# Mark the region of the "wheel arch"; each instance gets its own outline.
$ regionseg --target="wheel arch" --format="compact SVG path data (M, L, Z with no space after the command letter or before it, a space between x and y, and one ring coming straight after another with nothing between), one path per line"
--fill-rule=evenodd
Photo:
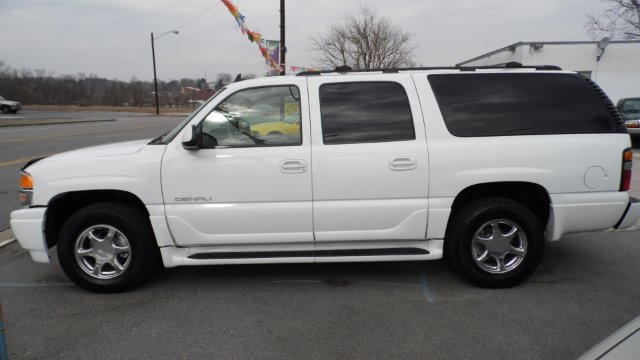
M49 201L45 218L44 231L47 247L50 248L56 245L59 232L62 226L70 216L79 210L93 204L101 202L119 202L127 204L133 207L149 218L149 212L141 199L134 194L126 191L109 189L98 190L76 191L58 194Z
M461 191L455 198L451 207L451 211L447 225L447 233L457 212L466 204L476 199L484 197L501 197L510 199L519 202L528 208L535 214L543 229L546 227L549 220L551 200L548 191L542 186L538 184L529 182L491 182L472 185Z

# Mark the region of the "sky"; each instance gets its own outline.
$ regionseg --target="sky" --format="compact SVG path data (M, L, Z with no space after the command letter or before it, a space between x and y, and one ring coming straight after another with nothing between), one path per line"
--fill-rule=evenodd
M180 34L170 33L156 40L155 45L158 78L164 80L205 77L212 82L217 73L250 73L263 76L267 68L257 46L242 35L232 16L218 0L0 0L0 62L15 69L45 69L56 75L85 73L107 78L127 81L131 79L153 80L150 33L160 34L176 29ZM287 65L302 67L316 66L309 38L323 33L334 23L345 17L357 14L361 6L367 6L413 36L414 54L419 65L430 66L452 65L519 41L562 41L591 40L584 29L588 13L599 14L605 8L601 0L546 0L524 1L502 0L389 0L332 1L286 0L286 25ZM279 0L234 0L234 4L246 18L246 25L252 30L257 30L267 39L279 39Z

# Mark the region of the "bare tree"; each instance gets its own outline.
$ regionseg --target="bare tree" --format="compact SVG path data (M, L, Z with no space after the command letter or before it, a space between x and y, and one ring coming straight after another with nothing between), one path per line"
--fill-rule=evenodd
M414 65L413 52L414 48L411 42L412 35L391 24L387 18L380 16L374 11L366 7L362 7L359 14L346 18L330 27L326 35L320 35L311 38L311 50L317 53L316 61L326 68L334 68L338 66L347 65L354 69L390 68Z
M585 27L587 31L594 39L598 39L611 33L619 33L626 39L640 39L640 0L602 0L609 6L604 12L597 16L588 13L588 21Z
M218 73L214 81L215 82L214 87L216 91L227 85L232 82L233 79L230 73Z
M40 94L41 98L40 103L47 105L53 104L55 93L56 88L55 80L53 77L53 72L42 69L35 69L35 82L36 88Z

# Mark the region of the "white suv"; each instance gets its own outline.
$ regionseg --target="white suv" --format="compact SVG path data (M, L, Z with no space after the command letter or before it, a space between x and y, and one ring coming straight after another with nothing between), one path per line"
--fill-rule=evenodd
M529 277L541 260L545 241L559 240L564 233L629 227L640 219L640 203L628 196L631 172L630 139L620 115L603 92L591 81L554 67L511 68L434 68L356 72L315 72L237 82L227 86L172 131L157 138L72 151L27 164L22 170L21 193L24 208L11 213L11 225L20 243L37 262L49 262L49 249L55 246L63 270L73 282L90 291L107 292L129 290L151 274L161 260L165 267L189 265L429 260L445 258L455 272L473 284L490 287L512 286Z

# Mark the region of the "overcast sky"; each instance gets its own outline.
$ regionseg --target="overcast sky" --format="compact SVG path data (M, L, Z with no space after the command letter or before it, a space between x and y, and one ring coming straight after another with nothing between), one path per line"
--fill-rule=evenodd
M207 76L210 82L219 72L264 74L267 69L256 45L251 43L241 33L227 9L217 0L0 0L0 61L13 68L44 69L52 71L55 75L85 73L108 78L149 80L153 79L150 38L151 31L158 34L175 29L180 31L179 35L169 34L156 41L156 55L159 78L164 80ZM603 8L602 0L544 0L524 1L502 0L390 0L331 1L287 0L286 7L287 64L297 66L314 66L313 56L309 50L309 37L323 32L333 23L345 16L356 14L362 4L389 18L391 22L414 35L415 54L419 65L451 65L519 41L590 40L584 30L587 13L599 13ZM234 0L250 29L260 31L266 39L279 39L279 0ZM207 10L202 16L187 24L182 25Z

